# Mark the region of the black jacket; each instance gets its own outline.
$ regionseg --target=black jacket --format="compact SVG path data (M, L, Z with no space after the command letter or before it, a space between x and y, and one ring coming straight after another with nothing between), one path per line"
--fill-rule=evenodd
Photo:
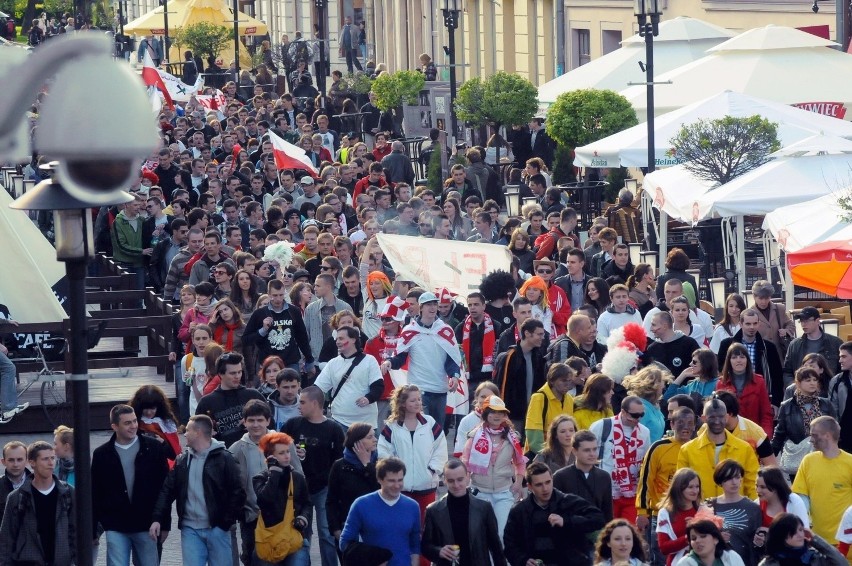
M362 468L358 468L350 462L342 458L334 462L330 470L326 508L329 531L333 533L342 530L352 504L357 498L375 491L380 487L376 478L375 469L375 463L371 462Z
M553 477L554 488L566 494L572 494L580 497L596 507L603 513L606 522L612 521L613 516L611 479L609 474L597 467L592 467L588 478L573 464L557 471Z
M100 523L105 530L126 533L144 532L150 527L155 504L169 471L167 457L161 442L147 436L138 435L139 451L134 462L135 474L132 499L128 495L122 465L115 444L116 437L114 433L108 441L94 450L91 465L92 485L97 487L93 492L93 516L94 524ZM171 517L169 513L162 523L162 530L171 531Z
M774 454L779 455L783 448L785 441L789 439L794 443L798 443L809 437L810 431L805 428L802 412L796 403L795 397L783 401L779 408L777 419L771 443ZM821 415L837 418L830 402L827 398L819 398L819 406Z
M4 505L8 496L14 489L11 481L4 474L0 479L0 500ZM25 482L32 480L33 473L29 469L25 468L24 473L25 478Z
M470 559L472 564L481 565L493 564L495 566L504 566L506 562L502 550L502 544L495 514L491 504L468 494L469 502L469 539ZM426 509L420 554L438 566L450 566L450 562L439 557L440 549L445 545L458 543L453 534L447 499L450 495L446 495L437 501L432 503Z
M580 497L563 493L554 488L549 505L550 512L558 514L563 520L563 527L550 527L550 536L552 543L561 556L560 566L586 565L590 562L588 554L591 544L587 537L591 533L600 529L605 525L604 516L600 510ZM511 566L525 566L528 559L536 558L532 553L537 533L532 519L534 510L537 505L531 493L510 510L503 537L506 557Z
M283 472L266 469L253 477L253 486L257 497L257 501L264 524L268 527L279 523L284 519L285 507L288 502L288 496L289 480L286 485L282 485ZM294 471L290 467L289 474L293 481L293 502L294 506L293 513L294 517L301 517L305 519L307 525L311 525L312 508L306 480L302 474Z
M787 349L783 370L783 376L784 382L788 384L793 381L795 371L802 366L802 361L806 354L806 345L809 339L806 335L793 339ZM844 342L840 338L828 334L822 331L822 335L819 341L819 352L826 360L828 364L830 374L833 375L840 371L839 362L839 351L840 345Z
M780 358L777 349L773 343L765 341L759 332L756 337L756 357L757 361L753 371L763 376L767 383L771 399L773 405L778 406L782 403L784 395L783 371ZM742 343L742 329L732 337L722 340L718 353L719 368L722 368L730 345L734 343Z
M529 399L526 394L526 362L520 345L515 345L497 357L495 364L494 380L500 389L500 395L509 410L513 420L525 421ZM543 356L543 348L533 348L532 353L533 379L531 391L535 392L546 383L546 363Z
M240 470L233 455L221 445L211 449L205 459L203 473L203 489L207 507L208 519L211 526L227 531L235 524L243 509L246 497L246 493L240 475ZM179 519L178 529L182 528L188 493L188 481L189 469L194 459L190 450L186 450L177 459L174 467L170 472L160 491L154 510L153 519L162 525L166 524L167 519L171 514L171 503L177 500L177 511Z
M505 352L518 343L515 332L517 328L514 323L504 328L500 333L495 345L495 350L493 355L496 364L496 359L500 354ZM545 329L545 335L540 349L543 354L548 351L550 344L550 333Z

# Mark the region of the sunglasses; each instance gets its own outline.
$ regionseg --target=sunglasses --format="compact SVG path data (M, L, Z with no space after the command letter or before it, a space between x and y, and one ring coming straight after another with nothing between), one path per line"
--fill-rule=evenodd
M320 267L321 271L325 271L332 270L332 268L324 265Z
M381 322L385 323L390 322L395 322L395 319L390 317L381 317Z
M282 274L283 279L284 278L291 279L293 278L293 274L287 273Z
M549 269L540 269L536 270L536 273L541 274L552 274L553 272L553 270Z
M431 227L431 224L427 223L419 223L419 227L423 228L424 227Z
M636 419L640 419L644 417L645 416L645 412L628 412L627 414L632 418Z

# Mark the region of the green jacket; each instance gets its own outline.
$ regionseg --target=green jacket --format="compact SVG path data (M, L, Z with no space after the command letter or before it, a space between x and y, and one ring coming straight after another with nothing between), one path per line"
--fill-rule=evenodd
M122 262L140 266L143 265L142 246L142 226L143 220L140 216L136 218L136 228L135 230L126 217L123 209L116 217L112 226L111 233L113 252L113 258L118 262Z

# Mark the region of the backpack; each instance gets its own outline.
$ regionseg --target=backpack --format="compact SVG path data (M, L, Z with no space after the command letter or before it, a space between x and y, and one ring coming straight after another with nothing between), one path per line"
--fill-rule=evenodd
M259 558L267 562L277 563L299 550L303 544L303 536L293 527L294 513L294 484L291 471L287 498L288 497L283 520L271 526L265 525L262 513L258 514L257 525L255 531L255 550Z

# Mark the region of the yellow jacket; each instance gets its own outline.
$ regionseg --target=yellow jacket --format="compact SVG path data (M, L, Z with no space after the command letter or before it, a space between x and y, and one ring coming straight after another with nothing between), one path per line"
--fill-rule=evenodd
M636 507L639 515L648 516L656 516L659 504L667 492L673 476L678 467L678 460L680 449L684 445L670 436L653 443L644 458L640 471L636 500Z
M614 416L612 409L608 407L605 411L597 411L585 408L577 408L575 407L573 415L577 423L578 430L588 430L592 423L602 419Z
M744 467L745 471L741 486L741 494L753 500L757 497L755 484L759 465L754 449L746 442L737 438L725 429L726 440L719 454L718 461L715 457L715 445L709 438L706 431L681 447L677 461L677 469L688 467L692 469L699 475L701 482L702 498L716 497L722 495L723 489L716 485L713 479L714 466L722 460L729 459L737 461Z
M574 409L574 400L570 395L566 394L561 402L557 399L549 385L545 384L537 391L532 394L527 409L525 425L525 451L540 452L544 445L545 432L556 417L560 415L573 415Z

